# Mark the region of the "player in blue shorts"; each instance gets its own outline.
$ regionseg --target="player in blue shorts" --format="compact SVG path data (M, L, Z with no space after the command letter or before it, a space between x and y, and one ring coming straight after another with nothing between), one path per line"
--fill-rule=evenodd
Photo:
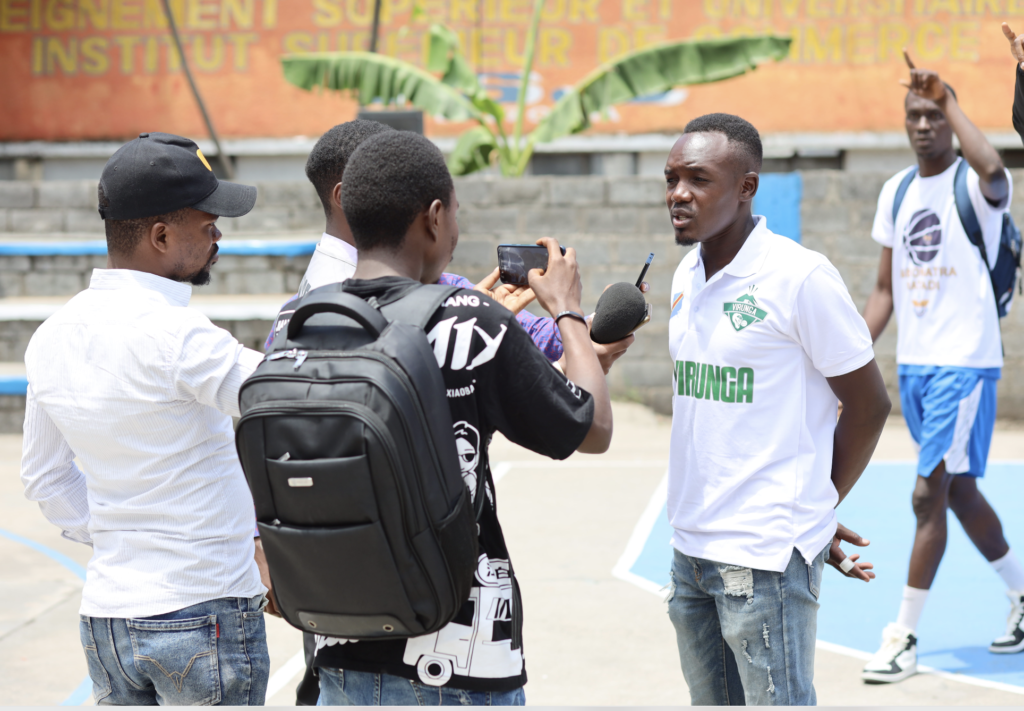
M962 160L968 161L967 186L991 262L997 256L1003 217L1010 205L1012 182L998 154L960 109L954 92L935 72L916 68L907 56L911 76L905 101L906 129L919 163L893 176L881 190L871 236L883 246L876 285L864 313L873 340L879 337L895 309L899 328L897 354L900 395L904 417L919 453L913 508L917 522L907 581L897 620L884 629L882 647L864 668L862 679L874 683L896 682L917 672L916 627L947 542L947 507L952 509L972 542L1007 583L1012 608L1006 633L991 643L990 652L1013 653L1024 650L1024 569L1004 538L999 518L975 484L984 473L996 414L996 388L1003 362L998 316L987 265L961 225L954 199L954 176ZM954 132L959 139L964 158L958 157L953 145ZM902 183L905 189L901 203L895 204Z

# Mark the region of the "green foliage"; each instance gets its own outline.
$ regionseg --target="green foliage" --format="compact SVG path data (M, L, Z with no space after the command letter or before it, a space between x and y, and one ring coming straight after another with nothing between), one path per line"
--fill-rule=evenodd
M634 52L602 65L566 92L532 133L531 138L537 142L545 142L584 130L590 126L590 116L614 105L669 90L677 86L715 82L741 75L770 59L781 60L788 54L791 38L778 36L761 36L664 43Z
M301 88L352 91L362 106L377 100L387 104L406 102L431 115L453 121L473 120L479 124L462 135L448 161L453 175L466 175L497 163L504 175L517 176L523 174L536 144L588 129L591 115L615 105L680 86L718 81L742 74L771 59L782 60L789 53L789 37L767 36L671 42L639 50L602 65L566 92L524 141L521 135L525 98L525 80L521 86L515 130L510 138L504 130L505 113L501 106L489 97L461 52L455 31L437 23L431 26L426 71L404 61L368 52L319 53L284 56L282 63L286 80ZM536 0L522 77L529 77L533 62L533 45L544 0Z

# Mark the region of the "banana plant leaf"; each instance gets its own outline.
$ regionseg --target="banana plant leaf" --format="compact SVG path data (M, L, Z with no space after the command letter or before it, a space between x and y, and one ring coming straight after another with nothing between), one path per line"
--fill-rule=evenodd
M349 90L355 93L361 105L366 105L377 99L389 105L401 98L430 115L456 121L472 119L482 121L484 117L474 100L465 96L458 87L446 83L427 72L407 62L383 55L366 52L336 52L287 55L281 59L286 80L302 89L311 90L316 87L338 91Z
M452 174L458 176L469 174L490 166L492 152L500 151L494 135L485 126L477 126L461 134L448 160L448 167Z
M718 81L740 75L771 59L780 60L787 56L792 38L779 36L752 37L671 42L639 50L602 65L566 92L529 136L530 143L545 142L589 128L591 114L633 99L669 90L674 87Z
M442 82L458 89L469 96L473 96L479 92L480 88L476 74L466 61L461 52L457 35L454 31L444 25L434 24L430 27L429 36L429 49L426 69L430 72L440 73Z

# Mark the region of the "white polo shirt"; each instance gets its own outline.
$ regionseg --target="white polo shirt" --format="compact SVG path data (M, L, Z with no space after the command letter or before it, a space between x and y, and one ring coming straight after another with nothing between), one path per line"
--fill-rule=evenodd
M871 337L836 268L822 255L768 230L765 218L757 216L756 226L732 262L706 282L700 247L687 253L673 278L669 339L674 360L672 433L667 514L674 529L672 544L682 553L727 564L784 572L795 547L808 563L828 545L836 529L837 492L830 478L838 401L825 379L852 372L874 359Z

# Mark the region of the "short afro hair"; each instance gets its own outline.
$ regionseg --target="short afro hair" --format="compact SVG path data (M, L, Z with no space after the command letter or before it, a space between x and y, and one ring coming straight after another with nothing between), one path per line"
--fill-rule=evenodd
M686 125L684 133L699 133L714 132L724 134L728 141L739 145L751 161L754 172L760 172L764 155L761 141L758 131L751 123L735 115L723 113L712 113L695 118Z
M372 137L363 142L351 156L343 183L343 209L359 251L382 249L396 251L400 248L406 232L419 214L428 209L434 200L439 200L445 208L449 208L454 185L440 150L428 139L419 134L406 131L387 131Z
M135 249L156 222L162 222L166 224L179 224L185 221L189 211L193 208L185 207L166 214L133 219L116 220L106 219L104 221L108 253L125 257L130 256ZM98 187L98 203L101 210L109 207L110 203L104 192L101 181Z
M360 119L336 125L321 136L308 156L305 168L306 175L316 190L327 217L331 217L331 195L335 185L342 181L346 166L352 154L361 143L368 138L379 133L393 131L393 128L379 122Z

